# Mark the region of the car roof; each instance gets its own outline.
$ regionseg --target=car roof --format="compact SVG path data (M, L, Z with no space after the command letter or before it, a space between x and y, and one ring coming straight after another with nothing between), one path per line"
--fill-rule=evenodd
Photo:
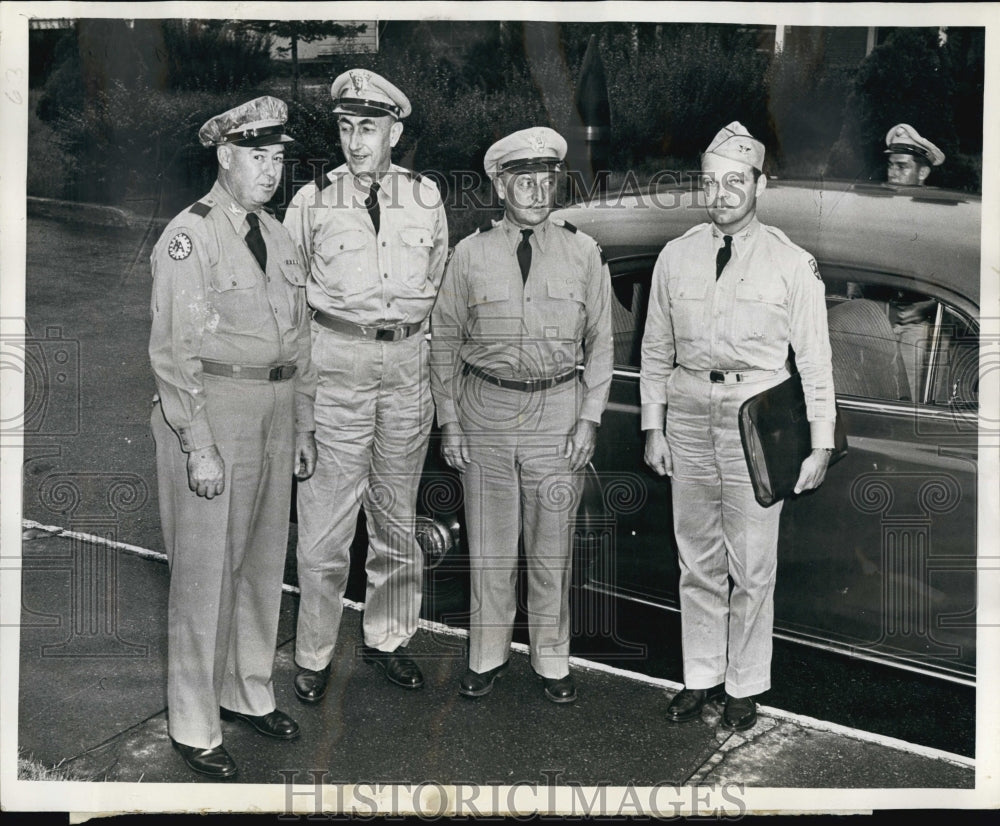
M770 179L758 202L758 219L782 230L792 241L812 253L820 263L873 270L916 279L943 288L979 306L981 197L932 187L895 187L891 185L834 181L787 181ZM596 238L609 258L658 251L666 242L708 219L697 190L690 187L645 188L630 194L591 201L559 210L556 214Z

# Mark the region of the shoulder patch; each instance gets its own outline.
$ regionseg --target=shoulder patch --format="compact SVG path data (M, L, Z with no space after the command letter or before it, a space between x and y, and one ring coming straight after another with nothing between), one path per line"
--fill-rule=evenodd
M204 217L208 215L212 208L212 206L201 201L198 201L189 208L189 212L190 212L200 217Z
M599 243L595 241L595 244L599 253L600 259L602 265L607 264L607 257L603 249Z
M822 280L816 260L811 255L809 258L809 265L812 271L818 280Z
M172 237L167 246L167 254L174 260L180 261L186 259L191 254L193 247L191 239L185 232L178 232Z

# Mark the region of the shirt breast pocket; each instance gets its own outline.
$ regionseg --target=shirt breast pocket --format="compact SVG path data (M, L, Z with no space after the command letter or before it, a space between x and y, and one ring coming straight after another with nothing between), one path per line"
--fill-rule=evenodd
M679 282L670 286L670 311L671 323L676 341L693 341L708 335L709 331L707 315L708 307L707 299L709 284L704 281L689 280Z
M429 259L433 244L433 237L430 228L415 226L409 226L401 229L399 233L399 274L402 280L409 285L418 287L423 285L427 279Z
M218 314L224 318L230 318L240 323L243 317L249 317L259 312L260 302L260 291L258 287L258 276L247 268L235 269L220 265L213 271L210 281L211 289L210 302Z
M571 278L548 278L546 289L553 317L544 319L546 327L557 322L560 336L577 338L581 336L586 313L585 292L584 285L578 281Z
M485 336L508 335L516 332L516 325L520 323L510 305L510 286L509 282L483 279L471 282L468 301L470 325L474 336Z
M349 295L363 291L367 285L366 270L368 263L368 248L370 236L358 228L335 233L319 241L316 248L321 264L320 268L313 268L316 281L326 293L332 296Z
M743 341L787 340L788 336L787 310L785 305L786 297L784 286L780 281L763 283L743 282L738 283L735 292L734 322L737 335Z

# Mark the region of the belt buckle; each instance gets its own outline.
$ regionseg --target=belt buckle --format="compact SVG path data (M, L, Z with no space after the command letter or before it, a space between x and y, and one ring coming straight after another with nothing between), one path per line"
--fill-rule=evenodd
M269 369L268 379L271 381L283 381L287 378L291 378L291 371L292 365L278 365ZM286 371L288 371L288 375L286 377Z
M709 373L710 382L715 383L725 383L725 372L716 370L711 370Z
M383 327L375 331L375 341L398 341L402 338L403 328L401 327Z

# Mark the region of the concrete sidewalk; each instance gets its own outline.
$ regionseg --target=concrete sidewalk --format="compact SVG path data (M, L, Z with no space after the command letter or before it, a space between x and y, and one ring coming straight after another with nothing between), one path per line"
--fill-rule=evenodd
M489 785L565 783L582 785L741 784L757 787L974 789L975 766L967 759L762 707L758 724L746 733L730 734L717 730L720 709L708 706L700 720L678 725L665 722L665 710L678 685L577 660L573 664L580 700L562 707L545 700L520 645L512 656L512 666L490 695L474 702L459 696L455 687L465 667L463 632L425 623L409 647L425 672L424 690L402 692L356 655L360 642L360 614L354 607L346 611L328 695L317 707L299 704L292 692L296 595L285 593L274 669L278 705L300 721L303 736L290 743L268 741L241 723L223 723L225 743L241 769L233 783L283 784L291 771L300 783L313 783L310 773L319 771L324 783L466 783ZM70 772L74 778L132 783L201 783L169 745L165 716L165 679L167 566L155 556L28 526L23 544L19 730L19 754Z

